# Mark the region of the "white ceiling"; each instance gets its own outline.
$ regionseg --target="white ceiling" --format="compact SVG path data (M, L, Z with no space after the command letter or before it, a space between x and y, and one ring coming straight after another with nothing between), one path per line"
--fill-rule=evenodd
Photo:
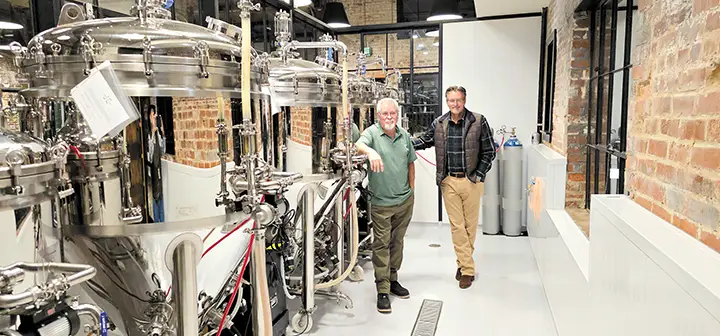
M477 17L500 15L534 12L540 12L543 7L547 7L551 0L474 0Z

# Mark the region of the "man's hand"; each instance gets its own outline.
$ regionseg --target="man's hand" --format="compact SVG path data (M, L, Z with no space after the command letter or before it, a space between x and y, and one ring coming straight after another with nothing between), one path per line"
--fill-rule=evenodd
M359 140L356 144L359 153L367 155L370 162L370 167L373 172L381 172L384 170L384 166L382 160L380 156L376 151L360 141Z
M370 162L370 166L372 171L375 172L381 172L384 170L384 166L382 160L382 159L379 154L375 151L371 149L368 149L368 158Z

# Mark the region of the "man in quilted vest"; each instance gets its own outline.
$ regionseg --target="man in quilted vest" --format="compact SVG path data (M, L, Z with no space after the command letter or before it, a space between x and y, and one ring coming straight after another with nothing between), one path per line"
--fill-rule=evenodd
M467 289L475 279L475 268L473 256L476 234L479 224L480 199L484 191L484 180L496 155L496 151L491 129L485 117L481 114L471 112L465 108L466 90L459 86L451 86L446 91L445 96L450 112L444 114L433 121L429 129L421 136L413 140L413 145L417 151L435 146L436 156L436 184L440 186L451 225L452 238L457 259L457 271L455 276L460 288Z

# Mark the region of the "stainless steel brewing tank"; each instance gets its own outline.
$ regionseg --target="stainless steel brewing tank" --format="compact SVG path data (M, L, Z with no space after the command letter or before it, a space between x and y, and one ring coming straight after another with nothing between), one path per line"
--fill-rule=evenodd
M201 212L186 220L149 224L149 215L140 219L124 220L123 190L120 181L123 158L120 149L126 146L116 139L88 139L84 124L68 121L65 128L48 141L68 140L81 155L71 154L67 161L68 176L79 188L75 198L73 223L62 228L64 243L59 252L67 262L90 264L98 269L98 275L81 288L100 305L123 335L146 335L153 332L173 334L179 326L176 322L181 302L164 297L170 293L172 254L177 237L186 237L188 242L204 237L205 241L193 246L198 257L243 219L242 214L212 215L225 212L222 207L216 207L215 200L221 184L220 178L212 179L211 195L194 194L193 204ZM15 48L17 64L29 80L30 88L21 92L36 108L48 101L62 102L49 107L56 117L72 105L70 90L87 76L90 69L104 61L110 61L125 92L132 97L149 97L160 96L208 98L220 96L241 99L241 43L234 37L196 25L148 15L135 17L113 18L74 22L50 29L33 38L26 49ZM230 295L224 289L239 265L248 236L243 232L236 232L199 261L197 289L204 292L218 304ZM252 108L256 116L269 108L269 96L260 89L267 81L267 59L252 52L250 87ZM176 174L174 178L165 176L163 186L177 186L192 183L201 184L204 191L209 182ZM132 155L126 158L144 175L145 155ZM33 177L33 182L21 180L31 190L43 191L42 176ZM193 123L207 121L214 134L217 112ZM3 168L0 172L3 184L14 177ZM44 165L31 165L24 172L47 169ZM232 128L232 118L226 114L227 131L239 132ZM137 145L143 144L146 134L135 134ZM147 177L140 175L138 185L144 185ZM217 139L206 142L217 147ZM186 196L175 191L175 199ZM174 122L178 122L179 114L173 114ZM191 185L188 190L201 189Z
M377 82L367 77L354 74L348 74L348 83L349 95L348 99L352 107L353 106L372 106L380 97L380 92L378 89Z
M326 107L329 105L338 106L342 103L341 86L341 74L314 62L300 59L288 59L286 64L279 58L269 58L269 82L272 94L273 104L280 106L313 106Z
M0 128L0 209L18 209L38 204L42 202L51 200L57 195L58 187L62 184L61 175L63 171L65 148L61 146L51 148L46 142L27 134Z
M106 60L110 61L126 93L130 96L159 96L214 97L221 92L225 97L241 98L240 66L241 50L239 41L227 35L193 24L161 18L120 17L82 21L58 26L43 32L31 39L26 50L14 49L19 60L21 71L29 80L30 88L21 93L27 97L68 97L72 88L83 80L90 69ZM260 92L259 83L264 82L263 64L253 64L251 75L251 91Z
M239 271L248 241L248 236L240 229L231 234L211 251L209 247L231 231L234 225L225 223L242 223L250 215L241 212L224 215L169 223L100 226L75 225L64 228L63 233L68 239L63 248L64 256L68 261L89 263L98 269L97 275L83 287L82 299L86 302L88 298L104 309L115 326L119 335L149 335L154 328L159 328L160 334L171 333L178 323L177 301L173 289L173 275L184 276L173 271L172 254L178 242L189 236L197 236L194 246L195 253L194 260L197 265L197 295L203 294L194 303L199 304L199 326L216 316L205 307L214 307L227 298L234 282L233 276ZM251 219L244 227L251 228ZM201 258L205 250L210 252Z
M328 156L329 150L335 147L339 124L337 118L342 101L341 73L334 69L334 63L327 62L323 65L306 60L290 58L285 62L280 58L270 58L268 80L271 94L272 104L282 111L278 112L277 123L284 125L282 134L278 134L280 146L272 146L278 153L277 167L287 171L297 172L316 180L324 180L334 178L330 170ZM309 153L305 148L310 147Z
M111 138L106 136L98 140L92 136L92 132L80 114L70 103L67 107L67 122L58 132L56 139L69 145L70 150L67 159L67 172L75 194L67 201L65 205L70 216L69 222L73 225L119 225L135 223L142 221L142 213L139 207L132 207L122 200L125 196L129 199L130 186L122 183L123 174L129 167L129 157L126 163L122 147L122 137Z

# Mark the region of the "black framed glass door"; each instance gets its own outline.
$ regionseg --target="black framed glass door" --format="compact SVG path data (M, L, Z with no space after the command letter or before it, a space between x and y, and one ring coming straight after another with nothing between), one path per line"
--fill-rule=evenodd
M632 57L632 32L633 0L602 0L590 13L591 69L588 87L588 117L587 136L585 208L590 208L590 199L592 194L623 194L625 190L625 168L626 164L628 104L630 88L630 73Z

